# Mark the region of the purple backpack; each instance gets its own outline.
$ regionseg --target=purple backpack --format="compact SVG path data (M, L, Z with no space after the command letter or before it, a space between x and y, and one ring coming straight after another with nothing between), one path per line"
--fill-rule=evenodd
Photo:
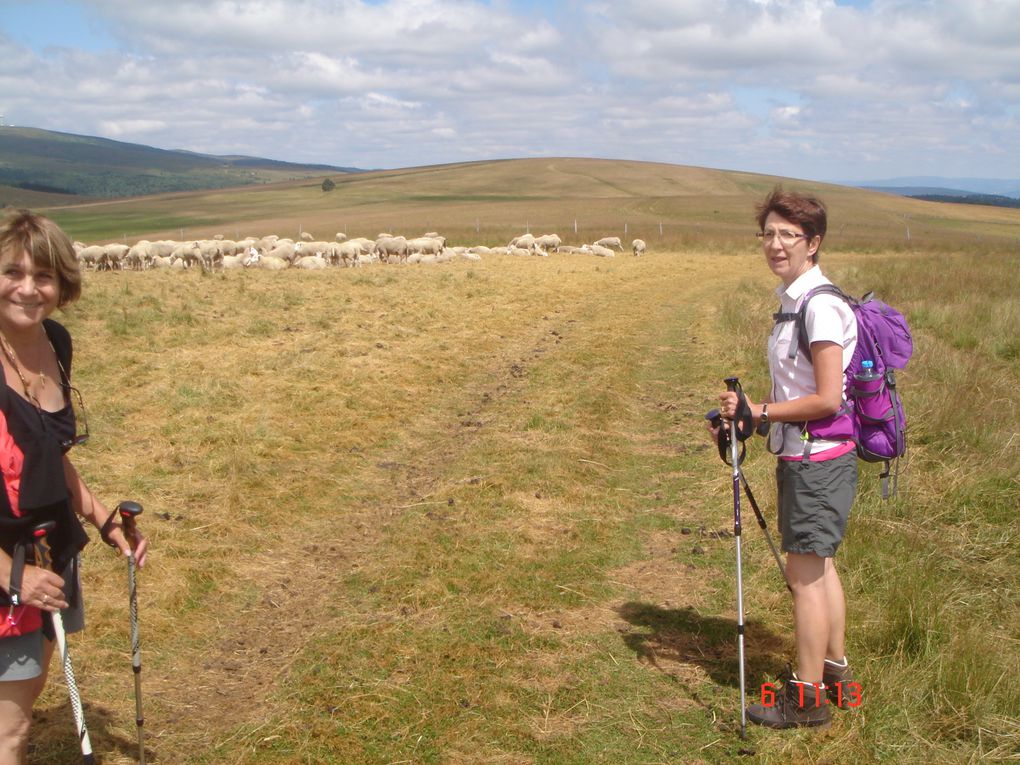
M912 354L913 346L910 330L903 315L869 293L859 300L850 296L834 285L826 284L810 290L796 313L780 313L775 315L776 322L795 321L795 341L791 344L789 357L794 358L799 350L810 357L806 327L805 313L808 302L817 294L837 295L851 306L858 323L857 345L845 373L847 403L836 415L806 423L806 440L837 440L851 438L855 441L858 458L870 462L885 462L885 471L881 474L883 499L889 496L890 461L896 460L893 490L895 496L898 476L898 460L906 451L906 422L902 401L896 389L895 369L904 369Z

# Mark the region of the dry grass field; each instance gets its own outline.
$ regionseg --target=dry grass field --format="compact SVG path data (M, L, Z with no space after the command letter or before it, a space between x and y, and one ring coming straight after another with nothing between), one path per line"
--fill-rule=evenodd
M752 237L751 203L774 179L661 166L549 160L551 180L532 168L536 198L480 200L524 188L514 163L405 171L409 199L395 197L396 173L338 179L334 193L303 185L52 211L77 238L175 235L169 218L205 234L344 230L461 231L468 244L536 228L561 231L573 206L584 230L616 235L673 224L675 239L641 259L559 255L314 272L88 273L83 298L62 317L76 339L75 378L86 399L93 437L74 460L100 497L142 501L154 552L139 581L148 761L159 763L503 763L968 762L1020 757L1018 650L1017 438L1020 311L1016 213L921 204L832 188L833 249L825 268L853 292L871 287L909 314L919 351L903 379L911 421L911 451L897 500L882 504L868 468L841 561L850 603L850 650L864 688L864 704L822 733L753 731L738 740L731 480L704 432L702 418L727 374L740 374L751 396L761 395L773 284ZM136 761L125 564L96 542L84 553L89 628L71 642L93 742L102 764ZM792 657L789 604L759 529L744 519L749 684L752 695ZM39 705L31 763L77 761L64 685L54 678ZM769 457L753 442L748 476L770 518ZM933 253L917 242L940 225L948 233ZM850 249L850 223L872 239ZM905 214L913 227L910 243L899 240ZM486 170L491 184L468 177Z

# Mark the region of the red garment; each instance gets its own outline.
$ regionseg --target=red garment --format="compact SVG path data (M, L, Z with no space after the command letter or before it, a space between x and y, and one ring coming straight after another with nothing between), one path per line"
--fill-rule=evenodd
M3 481L12 512L15 517L22 517L19 505L20 481L25 457L8 430L6 419L0 411L0 470L3 474ZM17 606L9 605L6 613L0 621L0 638L17 636L30 633L41 628L42 624L41 611L38 607L25 605Z

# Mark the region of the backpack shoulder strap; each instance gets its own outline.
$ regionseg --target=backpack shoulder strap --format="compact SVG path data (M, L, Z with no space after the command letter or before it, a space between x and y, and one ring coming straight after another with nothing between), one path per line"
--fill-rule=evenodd
M53 320L46 318L43 322L43 327L56 354L63 373L70 377L73 357L73 347L70 334L64 326ZM66 379L64 383L70 385L70 379Z
M814 296L825 294L837 296L852 306L858 302L835 284L825 283L809 290L796 313L792 315L795 319L794 338L791 343L788 358L794 359L799 349L810 359L810 346L808 342L806 324L806 310L809 302ZM790 314L780 314L784 317Z

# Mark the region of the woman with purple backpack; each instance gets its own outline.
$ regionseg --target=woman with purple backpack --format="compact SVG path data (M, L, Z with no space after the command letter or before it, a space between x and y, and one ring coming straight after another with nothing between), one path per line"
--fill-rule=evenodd
M763 684L762 703L747 708L747 718L757 724L778 728L829 725L832 706L851 707L860 704L860 686L854 682L845 654L845 597L833 558L843 538L857 486L857 455L851 430L827 425L847 416L845 374L857 345L858 327L852 307L837 295L818 293L807 304L804 324L810 354L789 352L798 345L798 322L778 319L767 344L772 391L763 403L747 400L756 429L768 439L769 450L777 455L778 515L788 583L793 596L796 669L781 689L766 692L773 684ZM816 198L776 188L757 207L757 220L766 263L781 283L776 291L781 303L779 318L796 315L809 291L829 282L818 266L819 251L827 230L826 207ZM728 391L720 395L720 414L730 421L738 416L739 393Z

